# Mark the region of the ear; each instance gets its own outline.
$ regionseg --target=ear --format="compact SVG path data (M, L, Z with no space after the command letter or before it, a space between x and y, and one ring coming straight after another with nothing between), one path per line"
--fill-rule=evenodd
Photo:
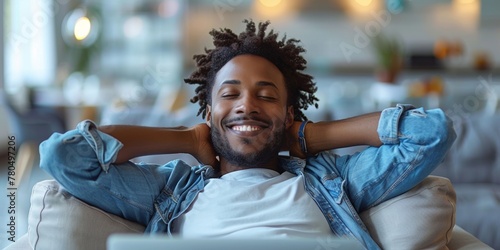
M294 121L294 109L292 105L289 105L287 109L287 113L285 119L285 125L287 129L291 127L293 125Z
M208 105L206 107L206 116L205 118L207 126L211 128L211 107L212 106Z

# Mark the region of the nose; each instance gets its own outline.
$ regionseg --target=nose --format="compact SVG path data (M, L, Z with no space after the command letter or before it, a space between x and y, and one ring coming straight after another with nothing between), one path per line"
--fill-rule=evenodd
M250 95L246 94L241 96L240 99L237 104L236 109L236 113L241 114L256 114L260 113L260 109L258 105L258 100Z

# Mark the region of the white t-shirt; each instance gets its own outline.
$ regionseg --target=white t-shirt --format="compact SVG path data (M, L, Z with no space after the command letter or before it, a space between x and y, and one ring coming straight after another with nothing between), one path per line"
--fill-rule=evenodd
M257 237L275 238L292 237L315 237L331 235L331 231L325 217L316 204L305 190L303 176L297 176L288 172L279 173L270 169L255 168L232 172L224 175L218 179L210 179L203 192L199 193L197 198L186 213L179 217L174 226L174 231L179 232L181 237L188 238L234 238Z

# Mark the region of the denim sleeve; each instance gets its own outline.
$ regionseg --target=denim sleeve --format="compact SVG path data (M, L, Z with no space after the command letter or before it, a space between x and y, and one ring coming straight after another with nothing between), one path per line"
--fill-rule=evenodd
M163 166L140 164L136 164L129 162L121 164L113 164L118 152L122 147L122 143L113 137L98 130L94 123L88 120L79 123L76 129L63 134L55 133L48 139L40 144L40 167L52 175L69 193L91 205L98 207L106 211L136 222L146 225L154 212L154 201L165 185L167 177L172 168L168 164Z
M370 147L351 156L339 157L336 161L336 165L342 177L346 180L346 189L353 204L358 211L362 211L403 193L415 186L426 177L441 163L456 137L451 120L447 117L441 109L425 110L421 108L416 109L408 105L397 105L396 107L386 109L382 112L377 131L383 144L379 147Z

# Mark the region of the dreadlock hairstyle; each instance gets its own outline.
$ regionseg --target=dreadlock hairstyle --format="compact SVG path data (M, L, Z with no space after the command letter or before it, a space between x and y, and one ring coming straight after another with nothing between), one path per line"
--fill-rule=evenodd
M244 20L247 29L238 36L229 29L212 30L209 34L213 36L214 49L209 49L205 48L205 54L194 55L193 58L196 62L197 69L193 72L189 78L184 79L185 83L199 85L195 90L196 94L191 100L192 104L198 102L200 106L197 116L201 114L205 119L207 105L211 103L211 93L216 74L226 63L236 56L244 54L253 54L264 58L270 61L280 70L284 77L288 95L287 105L293 105L295 115L294 120L301 121L307 119L301 110L307 110L310 104L318 108L318 98L313 95L317 89L314 82L312 82L313 77L300 72L306 68L306 61L300 54L306 51L297 44L301 40L293 39L287 39L285 35L281 40L277 40L278 34L272 30L266 34L266 30L270 22L268 21L259 23L257 32L255 23L251 20Z

